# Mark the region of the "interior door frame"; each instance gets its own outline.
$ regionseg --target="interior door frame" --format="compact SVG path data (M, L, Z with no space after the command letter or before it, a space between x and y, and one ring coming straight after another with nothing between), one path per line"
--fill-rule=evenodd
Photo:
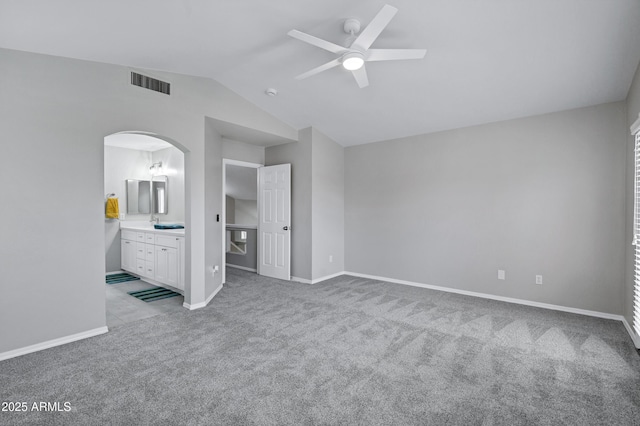
M222 237L221 245L222 249L221 272L221 282L223 286L226 281L226 166L231 165L256 169L256 189L258 189L259 181L259 173L257 173L257 169L264 167L264 164L255 163L224 158L222 160L222 207L221 211ZM258 216L258 224L260 219L260 195L258 190L257 204ZM260 237L256 231L256 242L259 248L260 244Z

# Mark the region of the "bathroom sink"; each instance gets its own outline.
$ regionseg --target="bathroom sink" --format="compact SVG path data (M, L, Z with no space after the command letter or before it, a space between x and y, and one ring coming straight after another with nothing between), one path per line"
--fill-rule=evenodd
M154 228L157 229L184 229L184 225L176 224L154 224Z

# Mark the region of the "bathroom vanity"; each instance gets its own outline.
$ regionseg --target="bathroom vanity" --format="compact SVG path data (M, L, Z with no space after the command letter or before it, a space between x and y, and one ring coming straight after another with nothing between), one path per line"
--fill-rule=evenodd
M132 273L151 283L174 290L184 291L185 262L184 229L158 230L148 225L129 225L121 222L121 269Z

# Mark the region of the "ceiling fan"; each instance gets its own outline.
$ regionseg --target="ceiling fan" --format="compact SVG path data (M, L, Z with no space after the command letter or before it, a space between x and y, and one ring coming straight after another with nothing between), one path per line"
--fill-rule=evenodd
M426 53L426 49L369 49L372 44L386 27L398 11L395 7L385 5L362 32L356 37L360 31L361 25L357 19L351 18L346 20L344 24L344 31L351 36L347 40L347 48L296 30L292 30L287 34L294 38L321 48L338 55L336 59L297 76L294 78L301 80L340 65L351 72L360 88L364 88L369 84L364 62L414 59L423 59Z

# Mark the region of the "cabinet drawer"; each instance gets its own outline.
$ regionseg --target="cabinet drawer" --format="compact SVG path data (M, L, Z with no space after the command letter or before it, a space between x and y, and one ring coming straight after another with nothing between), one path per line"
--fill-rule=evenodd
M121 239L127 240L131 240L135 241L136 239L136 233L135 231L127 230L121 230Z
M178 248L179 244L179 237L168 235L162 235L156 234L155 237L155 244L167 247L176 248Z
M145 242L140 242L136 243L136 255L137 259L140 259L145 260L146 256L146 244L143 243Z
M144 275L150 278L154 278L155 274L154 266L155 264L154 262L146 261L145 262L145 266Z
M155 234L153 233L145 233L145 243L150 244L154 244L155 242Z
M145 276L145 261L142 259L137 259L136 268L136 272L138 275Z
M145 240L145 233L143 232L136 232L136 240L139 242L144 242Z
M145 259L147 262L152 261L154 261L155 255L155 246L152 244L145 244Z

